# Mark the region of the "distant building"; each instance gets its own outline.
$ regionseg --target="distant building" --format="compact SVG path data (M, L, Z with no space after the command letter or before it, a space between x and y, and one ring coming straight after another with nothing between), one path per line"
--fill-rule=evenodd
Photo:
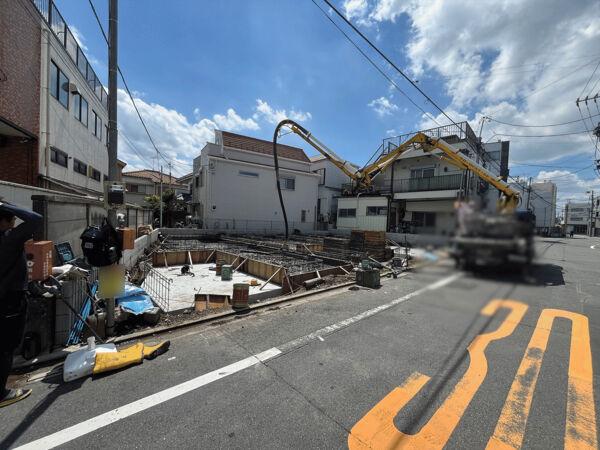
M519 191L522 198L517 210L524 211L528 208L532 211L536 218L535 226L538 233L549 233L551 229L557 225L556 218L557 186L550 181L546 181L533 183L529 186L527 182L524 180L517 183L511 183L511 187Z
M53 1L27 1L0 1L0 55L2 62L0 74L0 179L16 183L47 188L71 193L99 195L103 190L103 182L108 172L107 133L107 93Z
M162 173L162 178L160 171L146 169L122 173L122 180L126 186L126 198L127 202L136 205L145 207L149 206L145 199L148 196L160 194L161 184L161 178L163 193L169 190L173 190L176 195L186 191L187 187L183 184L179 183L177 178L168 174Z
M284 222L276 188L272 142L218 130L215 130L215 143L207 143L199 156L194 159L193 170L194 175L192 201L192 213L197 223L204 228L218 230L269 232L282 232ZM280 169L280 182L291 233L294 228L306 232L314 229L316 217L318 185L321 175L311 172L311 162L305 153L301 148L278 144L278 153Z
M590 202L578 202L578 203L569 201L565 206L565 217L566 233L570 233L571 231L575 234L584 234L588 236L591 217L591 206Z
M319 179L317 205L317 228L322 229L334 228L336 226L338 198L341 195L343 186L349 184L352 180L346 175L326 157L319 155L310 158L311 164L311 171L319 175ZM354 169L358 170L357 165Z
M179 185L182 187L176 191L177 195L186 203L188 212L192 212L191 211L192 189L194 177L193 172L191 172L181 177L176 180Z
M495 210L499 194L496 189L482 182L475 176L441 158L442 152L438 150L430 153L425 153L419 150L410 150L397 159L390 168L375 178L375 190L380 196L345 197L338 199L338 228L452 235L456 226L454 204L459 196L472 199L484 208L491 211ZM500 142L481 144L467 122L421 131L432 137L441 138L467 156L480 163L497 176L506 180L508 173L509 142ZM410 134L384 139L381 154L388 154L415 134Z

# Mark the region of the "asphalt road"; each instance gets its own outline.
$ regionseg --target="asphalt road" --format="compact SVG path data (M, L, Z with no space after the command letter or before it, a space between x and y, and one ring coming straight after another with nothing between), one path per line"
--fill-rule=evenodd
M600 367L600 239L579 237L574 239L540 239L537 243L538 259L532 273L524 278L518 273L468 273L455 271L449 263L442 263L385 283L379 290L342 290L313 299L299 301L214 325L189 328L169 335L171 350L155 360L105 376L63 384L51 374L29 386L35 390L29 399L0 411L0 448L49 448L347 448L533 448L597 448L595 391L600 379L592 370Z

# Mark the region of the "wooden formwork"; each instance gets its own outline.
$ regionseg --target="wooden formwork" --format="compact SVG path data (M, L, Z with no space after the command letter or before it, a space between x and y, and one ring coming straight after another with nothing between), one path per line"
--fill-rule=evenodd
M345 275L353 269L353 264L347 264L343 266L322 269L322 270L306 272L293 275L289 275L289 281L290 279L292 289L294 290L300 287L305 281L316 278L323 277L329 275Z

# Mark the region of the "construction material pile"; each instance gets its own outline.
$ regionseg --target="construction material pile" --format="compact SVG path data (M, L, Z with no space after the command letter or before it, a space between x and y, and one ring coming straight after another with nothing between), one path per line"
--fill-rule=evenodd
M375 259L381 261L388 259L386 249L386 233L383 231L352 230L350 238L350 249L355 252L362 252Z

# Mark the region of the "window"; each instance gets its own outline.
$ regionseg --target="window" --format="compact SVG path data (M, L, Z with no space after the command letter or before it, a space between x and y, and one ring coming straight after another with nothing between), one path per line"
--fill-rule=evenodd
M258 173L246 171L240 170L239 173L240 176L251 177L256 178L260 177Z
M64 167L68 167L68 154L54 147L51 147L51 161L59 165Z
M73 164L73 171L82 175L87 176L87 165L77 159L74 159Z
M195 178L195 187L198 188L199 186L199 178L201 177L197 176Z
M108 146L109 140L109 130L107 125L103 126L105 127L105 145Z
M131 184L127 183L126 185L126 189L128 192L137 193L139 192L139 185L135 184Z
M280 177L280 184L282 189L291 190L295 190L295 180L294 178L284 177Z
M322 168L314 171L314 173L318 174L320 177L319 181L319 185L325 185L326 169L327 168Z
M338 216L341 217L356 217L356 208L344 209L343 208L338 210Z
M306 222L306 210L301 210L301 221L302 223Z
M387 216L387 207L369 206L367 208L366 215L369 216L379 216L384 215L382 216Z
M93 112L93 117L94 135L100 139L101 141L102 139L102 129L103 131L102 124L102 120L98 114L94 111Z
M97 181L101 181L101 173L99 170L95 169L92 167L89 168L91 169L89 177Z
M57 99L64 107L68 109L69 101L69 80L64 73L58 67L53 61L51 61L50 72L50 85L49 87L51 95Z
M88 102L79 94L74 94L73 99L74 100L73 107L74 117L87 127L88 123Z
M436 170L432 167L428 168L423 168L411 169L410 174L410 178L429 178L434 176L434 171Z
M425 227L435 227L435 213L427 212L412 212L412 220L416 226Z

